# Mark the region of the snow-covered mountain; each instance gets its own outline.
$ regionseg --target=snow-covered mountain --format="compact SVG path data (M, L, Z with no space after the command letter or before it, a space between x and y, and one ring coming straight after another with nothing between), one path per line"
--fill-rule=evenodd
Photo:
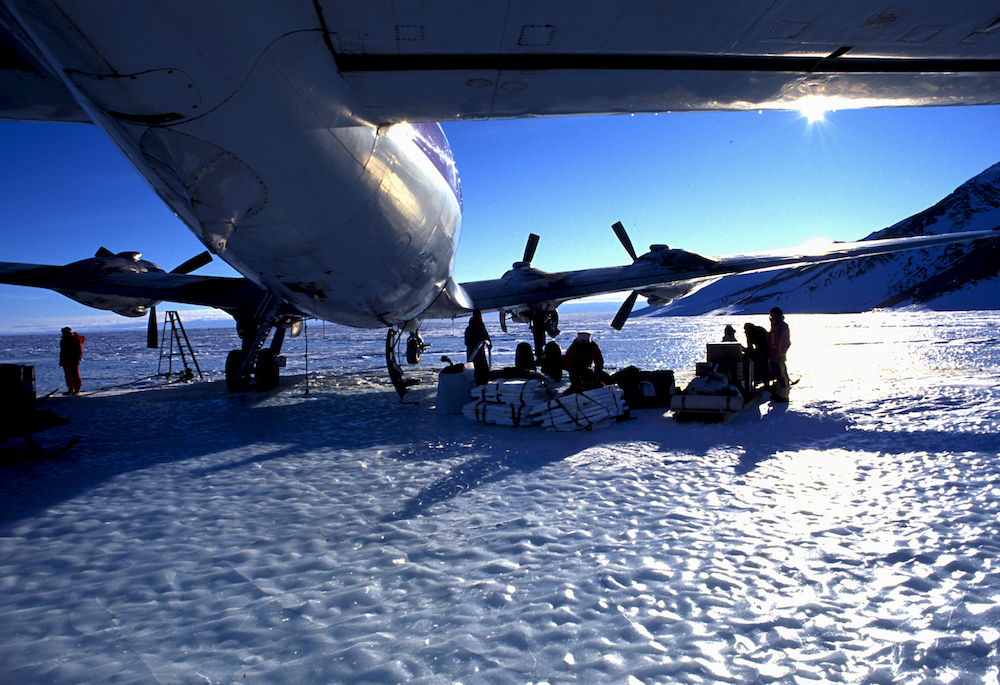
M1000 239L992 240L938 247L836 263L727 277L689 296L664 307L647 309L636 313L655 316L704 314L716 311L749 314L763 313L776 304L789 313L851 313L880 308L916 305L939 311L971 309L1000 309ZM932 207L864 239L873 239L965 231L994 230L1000 228L1000 164L996 164L967 182Z

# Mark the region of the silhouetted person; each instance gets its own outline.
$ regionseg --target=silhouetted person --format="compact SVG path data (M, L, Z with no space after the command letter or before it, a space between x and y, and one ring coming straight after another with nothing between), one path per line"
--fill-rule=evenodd
M477 385L482 385L489 381L490 366L486 348L491 345L490 337L483 321L481 310L475 309L464 334L464 338L467 351L467 360L472 362L474 366L474 377Z
M790 344L790 330L784 319L782 309L775 307L770 310L771 329L767 334L767 340L772 374L775 379L772 394L772 401L787 402L789 393L789 382L786 365L786 354Z
M563 363L571 384L567 392L571 393L600 387L604 384L603 377L604 360L600 348L597 343L593 341L589 332L580 332L577 337L569 347L564 355Z
M70 327L63 327L62 332L62 337L60 341L60 351L59 364L63 367L66 384L68 389L64 395L79 395L82 383L79 371L79 364L82 357L82 347L86 337L72 331Z
M747 352L752 364L754 384L766 383L768 379L768 357L767 330L748 322L744 326L747 343Z
M726 325L724 329L724 334L721 342L737 342L735 329L730 325Z

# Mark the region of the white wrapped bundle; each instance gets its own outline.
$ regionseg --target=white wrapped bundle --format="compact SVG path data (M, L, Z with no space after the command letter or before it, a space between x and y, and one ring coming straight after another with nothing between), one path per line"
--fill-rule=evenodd
M551 392L539 379L511 379L493 381L477 387L473 390L473 398L493 402L502 402L517 406L534 405L548 401L552 396Z
M495 402L480 399L469 403L463 406L463 414L468 418L483 423L514 426L529 425L534 425L536 422L529 412L529 407L525 405L514 405L504 402Z
M540 423L551 431L569 431L593 429L609 425L613 418L623 415L627 409L621 389L615 385L561 397L535 407L532 412Z

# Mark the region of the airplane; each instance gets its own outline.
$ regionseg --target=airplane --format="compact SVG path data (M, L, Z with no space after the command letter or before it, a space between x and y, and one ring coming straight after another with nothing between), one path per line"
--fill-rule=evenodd
M987 237L985 233L834 244L827 250L709 258L658 244L638 256L620 222L613 228L633 261L628 265L548 274L530 264L539 239L532 233L521 261L499 279L458 284L452 276L462 217L461 182L440 122L492 118L710 110L799 109L820 102L831 108L1000 103L1000 14L987 0L965 0L946 5L925 0L901 0L878 11L865 2L711 1L693 6L630 0L533 3L522 0L446 1L432 4L393 0L353 3L312 0L195 3L188 0L0 0L0 119L92 123L100 128L210 253L167 272L133 252L99 251L95 257L64 266L0 263L0 283L49 288L89 305L129 316L149 315L159 300L219 307L233 315L243 344L226 359L226 381L231 389L275 387L285 331L294 334L306 317L353 326L386 328L386 362L396 391L407 392L397 352L405 332L407 362L418 362L424 347L419 331L423 319L460 317L480 308L530 324L538 356L546 336L557 333L557 306L572 298L631 291L611 325L622 327L639 295L662 305L726 274L829 261ZM233 266L244 278L203 277L190 273L213 254Z

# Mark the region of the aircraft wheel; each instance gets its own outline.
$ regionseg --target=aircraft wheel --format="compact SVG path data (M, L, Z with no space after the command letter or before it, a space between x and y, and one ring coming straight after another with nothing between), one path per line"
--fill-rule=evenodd
M419 338L412 337L407 341L406 352L407 364L418 364L422 355L423 350Z
M562 380L564 370L561 349L559 344L555 341L549 341L544 348L544 357L541 363L541 372L554 380L558 381Z
M279 369L275 352L270 349L262 349L257 356L255 373L258 389L263 390L269 390L275 388L279 385Z
M515 368L524 371L529 371L534 372L536 368L536 364L533 351L529 343L523 342L516 345L515 356Z
M225 368L225 377L227 386L230 391L238 391L245 390L249 382L247 376L238 373L240 364L242 360L242 350L232 350L227 357Z

